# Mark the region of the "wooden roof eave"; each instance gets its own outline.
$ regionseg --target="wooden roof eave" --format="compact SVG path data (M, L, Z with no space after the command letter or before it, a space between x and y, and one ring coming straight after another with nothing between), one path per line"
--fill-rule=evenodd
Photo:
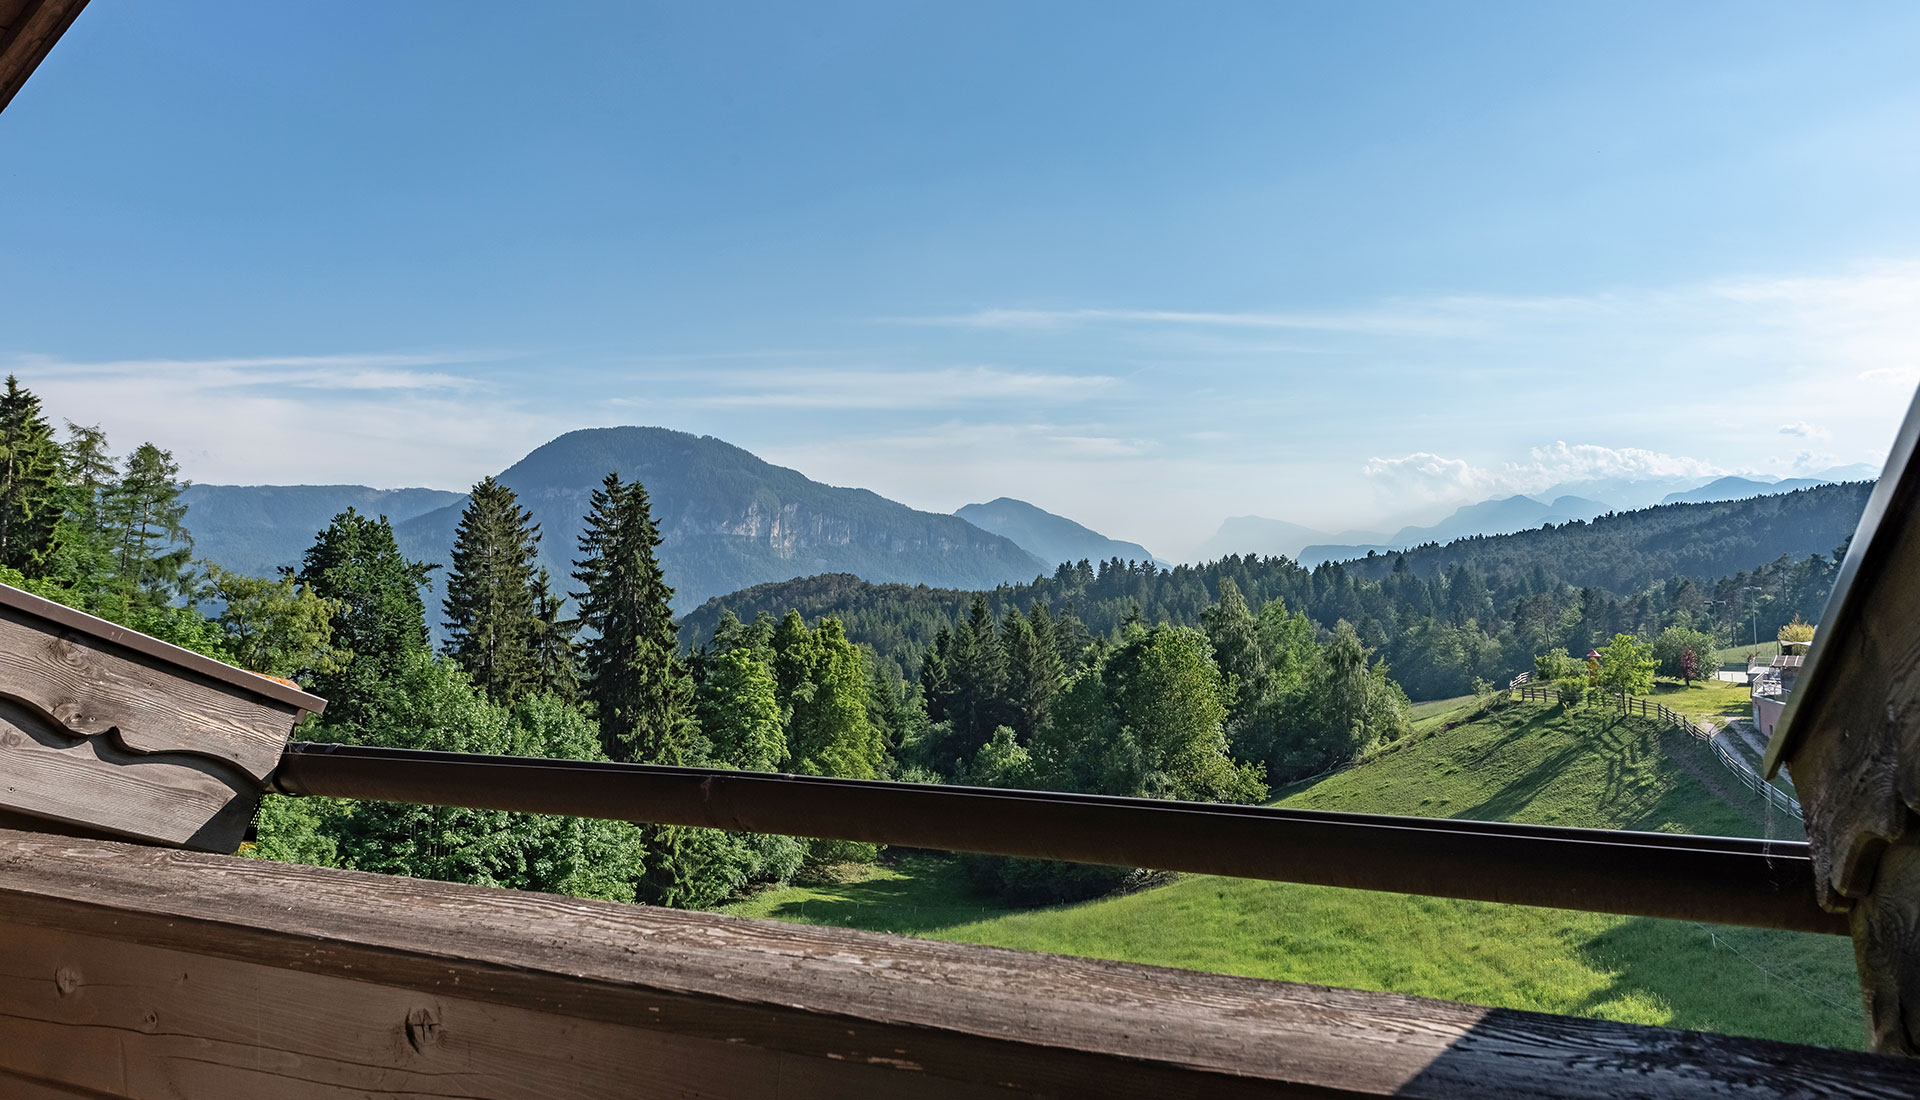
M0 0L0 110L4 110L84 7L88 0Z
M1818 631L1801 664L1795 686L1762 761L1765 775L1773 778L1784 761L1792 758L1836 693L1845 690L1837 673L1825 671L1838 663L1833 653L1858 638L1861 621L1873 606L1882 577L1895 570L1920 571L1920 532L1911 525L1920 503L1920 463L1915 462L1916 447L1920 445L1920 396L1918 392L1899 430L1885 466L1859 521L1823 612ZM1911 613L1911 609L1888 609L1897 613Z

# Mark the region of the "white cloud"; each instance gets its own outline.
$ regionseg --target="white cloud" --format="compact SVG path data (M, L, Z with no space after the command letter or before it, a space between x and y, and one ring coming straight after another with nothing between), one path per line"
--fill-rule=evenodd
M1778 430L1782 434L1810 440L1824 440L1830 438L1831 433L1824 428L1811 424L1803 420L1781 424Z
M1371 457L1361 469L1367 479L1391 497L1424 499L1435 502L1469 502L1501 495L1537 493L1563 483L1596 480L1653 480L1714 477L1727 471L1704 460L1638 448L1557 442L1531 449L1527 460L1483 467L1464 460L1420 451L1397 458Z

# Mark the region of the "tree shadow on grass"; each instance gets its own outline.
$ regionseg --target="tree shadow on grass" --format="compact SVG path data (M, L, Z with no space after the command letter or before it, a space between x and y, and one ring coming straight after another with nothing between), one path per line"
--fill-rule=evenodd
M899 877L875 878L864 881L814 888L814 896L797 898L774 907L764 915L781 920L904 934L924 934L1024 910L999 903L972 891L963 870L951 860L922 856L903 861L897 869Z
M1561 779L1569 765L1593 751L1593 745L1580 740L1548 756L1485 800L1458 813L1455 817L1484 820L1512 820L1551 784ZM1531 733L1533 728L1546 722L1545 714L1528 719L1483 752L1477 754L1468 766L1477 765L1503 746Z
M1666 1026L1863 1050L1867 1038L1853 967L1851 944L1844 937L1713 925L1642 917L1625 920L1588 939L1576 948L1596 971L1611 974L1612 980L1566 1010L1575 1015L1617 1016L1626 1007L1664 1006L1670 1013Z

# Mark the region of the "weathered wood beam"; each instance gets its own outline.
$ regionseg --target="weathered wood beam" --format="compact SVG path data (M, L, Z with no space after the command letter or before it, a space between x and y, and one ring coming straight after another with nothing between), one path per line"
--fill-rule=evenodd
M4 110L86 4L87 0L0 0L0 110Z
M276 864L92 840L0 831L0 1084L8 1095L116 1097L453 1097L810 1096L1311 1097L1911 1097L1920 1094L1920 1065L1901 1059L1376 994Z
M1920 1055L1920 831L1915 828L1920 805L1920 460L1920 400L1917 396L1848 549L1814 641L1767 751L1766 768L1789 767L1800 796L1821 905L1848 914L1876 1050Z

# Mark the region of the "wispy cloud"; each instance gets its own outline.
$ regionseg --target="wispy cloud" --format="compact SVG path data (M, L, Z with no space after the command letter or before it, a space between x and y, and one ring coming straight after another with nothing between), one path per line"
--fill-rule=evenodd
M687 403L699 406L869 410L902 409L935 409L1000 402L1024 409L1082 402L1111 392L1119 383L1113 376L1019 371L983 366L923 370L845 369L802 368L700 373L702 392L688 397Z
M468 356L398 354L79 361L23 355L3 364L24 377L54 417L103 425L118 449L149 439L175 451L189 477L199 481L248 483L350 481L379 485L463 487L482 474L496 472L553 433L560 424L486 382L445 368L476 360Z

